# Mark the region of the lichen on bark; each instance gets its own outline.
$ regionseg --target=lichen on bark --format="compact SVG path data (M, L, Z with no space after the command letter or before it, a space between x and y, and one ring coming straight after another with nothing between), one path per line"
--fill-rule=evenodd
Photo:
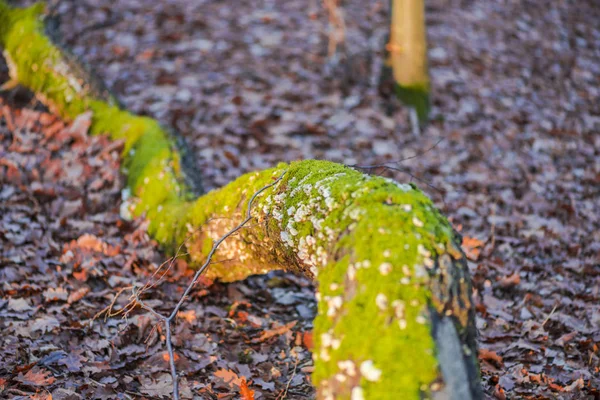
M179 155L169 134L153 119L134 115L119 107L116 101L98 96L65 62L61 52L43 33L42 7L38 5L28 9L13 9L0 0L0 40L13 80L29 88L55 111L69 120L86 111L93 112L92 133L109 133L112 138L124 141L123 166L131 196L127 206L134 215L145 215L149 222L148 232L169 252L184 242L190 263L197 265L204 261L214 241L240 222L252 195L282 175L275 185L261 193L252 209L252 221L236 235L223 243L207 273L209 277L230 281L275 269L288 269L318 280L318 315L315 320L314 381L321 399L422 399L446 392L451 399L479 398L473 307L470 300L470 282L459 239L448 222L425 195L413 185L401 184L386 178L369 176L345 166L325 161L300 161L245 175L224 187L193 199L183 181ZM452 358L465 373L459 374L449 367ZM445 341L451 335L457 336L449 346Z

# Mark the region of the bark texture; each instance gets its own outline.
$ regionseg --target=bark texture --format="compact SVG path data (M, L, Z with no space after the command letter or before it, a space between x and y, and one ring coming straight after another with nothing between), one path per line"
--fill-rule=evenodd
M289 269L318 280L318 314L315 321L314 380L320 399L416 399L429 398L476 399L481 397L476 351L474 317L469 276L458 236L428 198L413 185L400 184L389 179L369 176L342 165L324 161L300 161L245 175L224 187L193 199L183 180L179 155L170 136L155 120L134 115L123 109L110 97L99 96L65 60L61 50L43 33L42 6L14 10L0 0L0 42L9 65L12 80L30 89L65 119L72 119L86 110L93 113L92 133L109 133L113 139L124 140L123 169L128 177L127 189L131 196L125 206L134 215L145 215L149 221L149 232L168 252L184 241L192 264L202 263L214 241L242 220L249 200L256 191L284 174L281 180L258 197L252 211L253 219L246 229L224 242L207 274L211 277L231 281L275 269Z

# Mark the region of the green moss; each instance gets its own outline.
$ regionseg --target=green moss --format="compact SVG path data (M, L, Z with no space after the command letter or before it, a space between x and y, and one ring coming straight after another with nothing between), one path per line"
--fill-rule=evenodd
M410 185L401 185L383 178L366 176L347 167L323 161L304 161L291 164L284 179L271 195L269 214L282 217L270 219L270 231L279 233L283 245L292 249L308 271L318 275L319 289L319 312L315 322L315 371L312 379L325 399L329 393L335 393L336 398L350 398L353 388L361 386L366 398L380 399L395 398L418 398L438 376L434 342L431 335L427 308L430 300L428 286L429 275L425 264L433 266L433 259L453 236L451 228L422 193ZM374 365L371 372L382 371L379 378L370 380L360 377L360 365ZM353 377L348 369L339 368L351 362L357 372Z
M135 215L147 212L154 215L159 205L175 202L186 197L188 192L183 184L179 157L174 148L174 142L164 129L153 119L134 115L112 103L107 103L96 97L90 86L77 75L78 69L73 69L57 47L44 35L42 17L45 6L41 3L25 9L11 8L3 0L0 4L0 43L4 49L4 54L8 62L11 79L32 90L56 113L69 120L88 110L93 111L91 130L93 134L108 133L114 140L124 140L123 165L128 177L128 186L138 199L133 210Z
M398 98L405 104L412 107L416 110L420 123L424 123L427 121L430 109L429 89L426 85L412 87L406 86L402 86L398 83L394 83L394 90Z

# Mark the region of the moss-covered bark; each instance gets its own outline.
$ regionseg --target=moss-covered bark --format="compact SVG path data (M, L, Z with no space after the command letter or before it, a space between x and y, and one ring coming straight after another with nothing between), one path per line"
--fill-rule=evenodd
M31 89L58 113L69 120L85 110L93 110L92 132L108 132L114 138L126 141L123 160L132 197L128 206L135 215L145 214L149 221L149 232L169 251L185 240L191 263L202 262L215 240L239 223L251 197L256 191L283 174L283 178L261 194L252 210L253 219L247 227L221 245L216 261L207 271L208 276L230 281L274 269L287 268L318 280L318 315L315 321L314 381L321 399L418 399L432 397L459 399L480 398L475 347L475 332L468 273L457 237L449 224L425 195L412 185L400 184L385 178L368 176L342 165L312 160L279 165L272 169L245 175L225 187L193 200L182 182L179 159L171 139L155 120L130 114L110 100L99 98L71 71L56 48L43 33L39 6L24 10L11 9L0 0L0 41L9 64L12 79Z

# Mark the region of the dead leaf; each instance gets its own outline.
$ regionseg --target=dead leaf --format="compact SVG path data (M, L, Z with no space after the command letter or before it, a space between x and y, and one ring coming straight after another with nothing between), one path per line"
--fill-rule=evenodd
M481 248L484 244L484 242L475 238L467 236L463 237L462 247L467 257L473 261L477 261L481 252Z
M91 125L92 116L93 114L90 110L77 116L70 126L67 129L68 133L80 139L85 139L87 135L88 130Z
M180 311L177 313L177 317L180 318L184 319L186 321L191 324L195 322L197 317L196 316L196 311L192 309L191 310L185 311Z
M31 325L31 331L35 332L36 331L40 331L43 333L49 332L56 328L58 328L60 325L59 321L55 318L47 315L42 317L35 320Z
M564 386L564 391L567 392L575 392L580 390L584 386L584 382L583 378L579 378L571 383L571 384L565 387Z
M235 387L240 387L242 380L236 373L230 370L224 369L218 369L213 375L218 378L223 382L219 387L232 389Z
M80 248L88 250L93 250L98 252L102 252L106 244L95 236L89 234L85 234L77 239L77 244Z
M10 298L8 301L8 308L13 311L18 312L28 311L32 309L32 308L27 300L23 298L16 299Z
M31 369L24 375L21 373L14 379L19 382L25 385L34 386L45 386L50 385L56 380L49 371L40 368L36 366Z
M63 301L67 300L68 296L68 292L64 289L59 287L60 288L50 288L46 290L43 292L43 296L46 301L46 302L57 301Z
M140 391L145 394L155 397L171 397L173 393L173 388L171 375L165 373L160 376L158 380L153 380L149 378L142 378L142 385Z
M313 337L312 332L304 332L302 336L302 342L305 347L309 350L311 350L313 347Z
M479 358L480 360L484 360L490 362L499 367L503 367L503 358L495 352L483 348L479 350Z
M86 286L83 287L73 292L68 296L67 303L70 304L74 303L82 299L90 290L90 288Z
M564 347L566 343L567 343L577 336L578 332L577 331L573 331L573 332L566 334L557 339L555 343L559 346Z
M254 391L249 388L245 377L242 377L242 380L240 386L240 394L242 398L242 400L254 400Z
M253 343L259 343L264 341L272 337L280 335L288 331L293 327L296 325L297 321L292 321L292 322L277 328L271 330L267 330L263 332L259 338L256 338L251 341Z
M498 282L499 286L503 288L506 288L513 287L519 284L521 280L519 274L517 273L513 273L513 274L501 278Z

